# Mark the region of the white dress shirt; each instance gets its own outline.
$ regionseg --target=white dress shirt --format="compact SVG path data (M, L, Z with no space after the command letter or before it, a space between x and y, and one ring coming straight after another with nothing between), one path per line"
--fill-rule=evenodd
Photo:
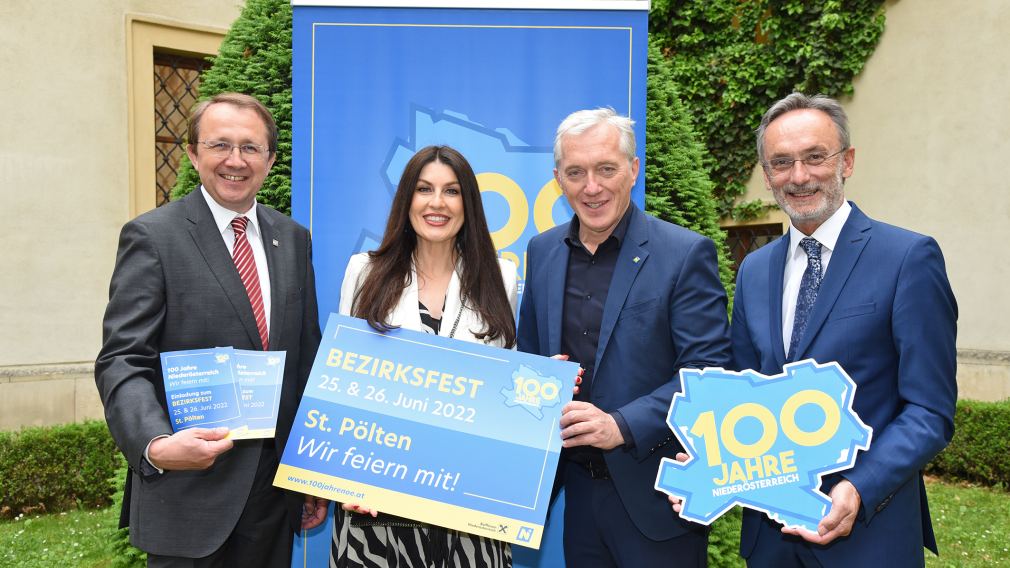
M789 231L790 242L785 265L783 281L782 321L784 350L788 354L794 322L796 305L803 274L807 267L807 254L800 245L800 241L807 236L791 224ZM851 206L847 201L843 201L842 205L810 235L821 244L822 279L826 276L832 252L836 246L841 231L851 211Z
M261 289L265 316L268 333L270 328L271 302L271 290L268 265L266 259L262 235L256 213L257 204L255 202L250 210L242 214L238 214L222 206L216 202L201 184L201 191L209 207L230 255L233 255L235 235L230 223L236 216L243 215L249 219L246 230L247 239L251 247L253 254Z

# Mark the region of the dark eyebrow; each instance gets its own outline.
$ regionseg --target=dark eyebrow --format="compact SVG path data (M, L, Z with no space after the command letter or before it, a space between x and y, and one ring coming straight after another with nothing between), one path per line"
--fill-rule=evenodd
M419 177L416 184L425 184L434 187L434 184L429 181ZM456 179L445 184L446 187L455 186L459 186L460 182Z
M801 156L807 154L814 152L824 152L828 151L828 147L823 144L817 144L805 148L799 152ZM785 153L776 153L771 156L772 159L779 157L786 157L791 156L791 154Z

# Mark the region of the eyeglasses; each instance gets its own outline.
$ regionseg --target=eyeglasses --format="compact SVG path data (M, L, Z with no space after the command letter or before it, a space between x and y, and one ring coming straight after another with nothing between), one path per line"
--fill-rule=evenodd
M796 162L801 162L808 167L816 167L821 165L833 158L846 151L849 148L843 148L834 153L826 155L820 151L811 152L802 158L796 159L785 157L778 157L767 161L764 165L773 172L777 174L783 174L792 170Z
M208 151L212 155L219 158L226 158L230 156L235 148L238 148L241 156L246 159L260 159L264 158L268 151L267 147L260 145L248 143L244 144L234 144L228 141L216 140L199 141Z

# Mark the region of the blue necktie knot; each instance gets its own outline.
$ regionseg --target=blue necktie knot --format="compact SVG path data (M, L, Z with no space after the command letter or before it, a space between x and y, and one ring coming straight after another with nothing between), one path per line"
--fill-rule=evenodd
M808 257L808 262L816 262L818 271L820 270L821 248L821 244L815 239L811 237L805 237L800 241L800 245L804 250Z

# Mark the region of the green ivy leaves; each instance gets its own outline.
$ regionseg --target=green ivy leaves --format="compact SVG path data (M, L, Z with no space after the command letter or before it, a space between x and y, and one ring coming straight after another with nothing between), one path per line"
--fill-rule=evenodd
M838 97L853 94L852 82L876 47L885 25L884 3L878 0L815 0L654 0L650 14L650 35L671 62L671 78L709 152L710 177L714 183L719 215L744 220L760 215L765 208L759 203L738 203L755 164L754 132L764 111L777 100L795 90Z

